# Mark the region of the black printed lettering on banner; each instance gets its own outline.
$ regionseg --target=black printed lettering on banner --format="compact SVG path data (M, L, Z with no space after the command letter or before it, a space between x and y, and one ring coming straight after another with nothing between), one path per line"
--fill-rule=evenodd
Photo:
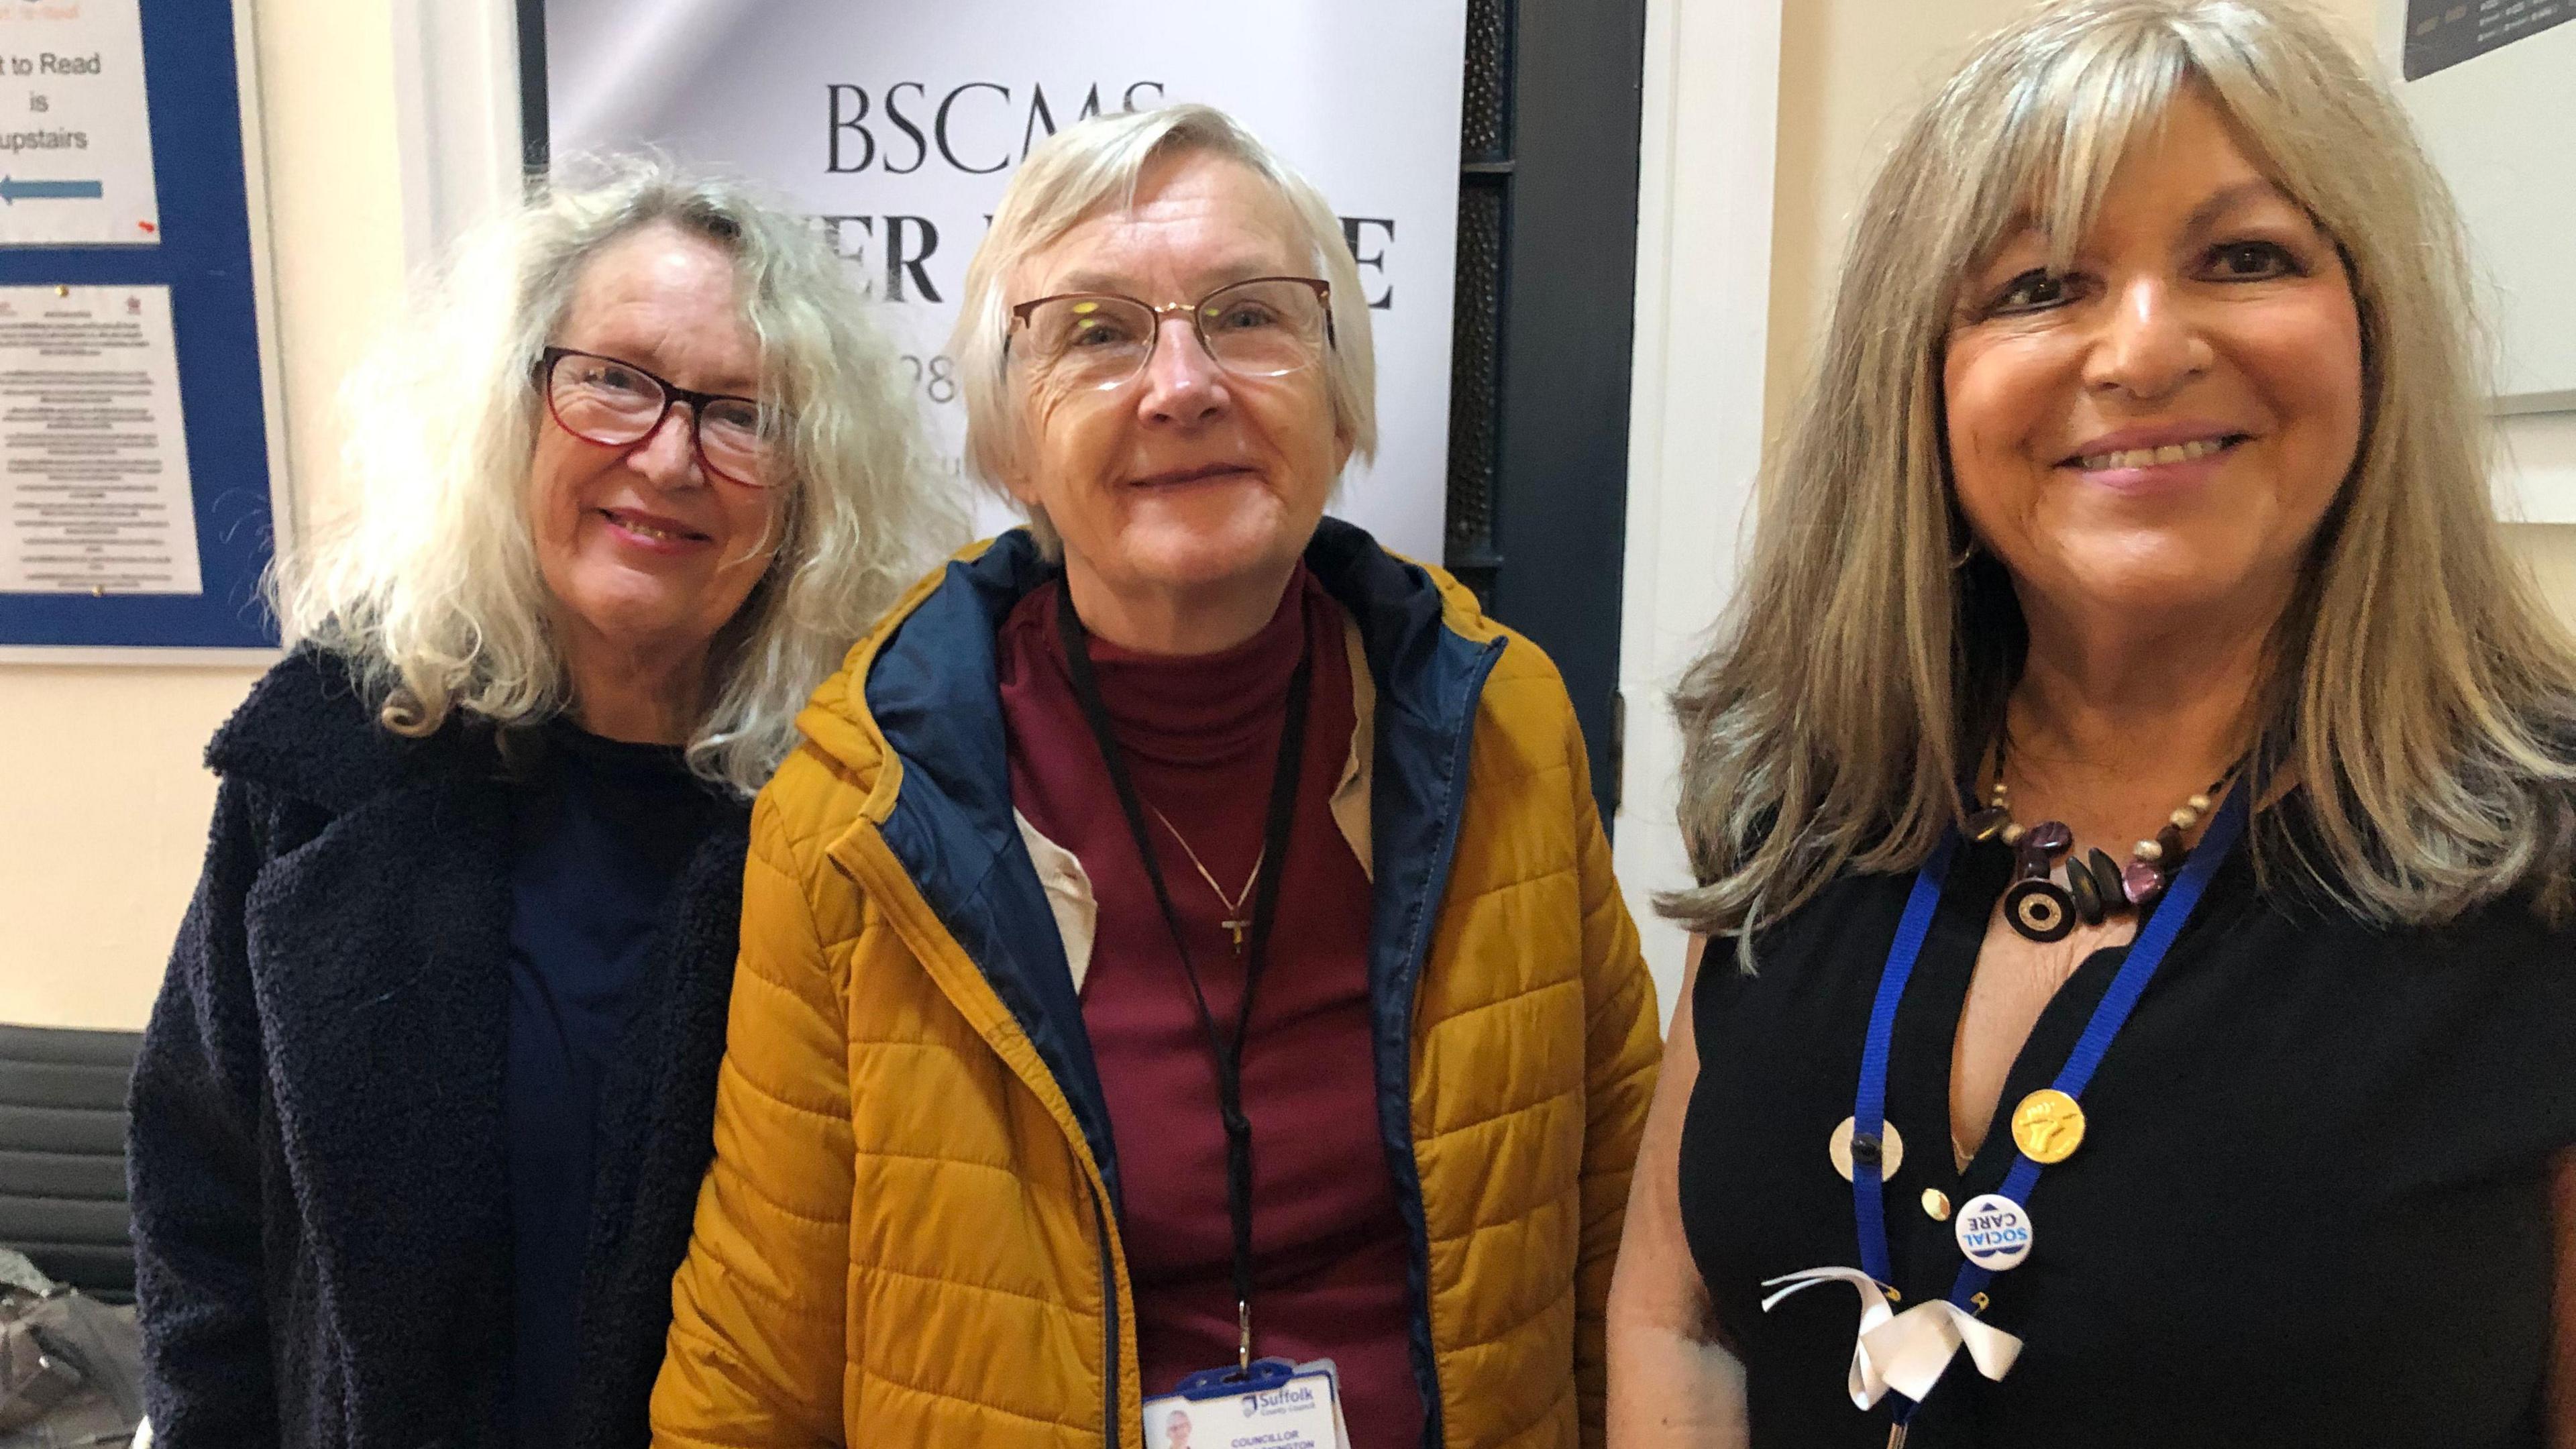
M944 303L945 298L927 266L940 249L941 231L931 218L914 215L824 214L813 217L827 246L866 279L862 284L864 294L894 302ZM1387 250L1396 237L1396 218L1341 216L1343 236L1357 266L1384 278L1388 267ZM1371 310L1393 310L1392 282L1365 300ZM868 242L881 242L884 256L881 269L869 262ZM979 214L988 231L993 219L992 213ZM1376 250L1362 250L1374 241Z
M926 97L928 87L918 82L900 82L886 89L884 103L886 118L910 137L915 153L909 165L896 166L889 158L884 168L889 174L904 175L918 171L926 162L929 155L929 145L923 133L897 104L906 89Z
M865 170L876 156L876 141L863 124L869 113L869 96L863 88L853 85L834 83L827 86L830 120L827 136L828 148L827 171L835 173ZM844 132L853 132L865 149L855 162L844 165Z
M940 236L937 225L928 218L915 215L824 214L815 218L828 248L863 274L868 270L865 239L882 239L884 250L884 289L880 294L873 279L861 285L864 294L894 302L917 300L936 304L945 300L930 276L925 263L938 251Z
M885 236L887 300L894 302L907 301L904 278L908 274L922 301L934 303L944 301L928 276L924 263L938 248L939 234L935 224L923 216L888 216ZM920 239L919 251L907 252L905 242L907 228L917 229Z
M848 241L848 232L853 228L868 235L873 236L874 217L858 215L824 214L814 217L827 247L846 262L864 266L864 250L861 244Z
M1356 265L1361 268L1375 268L1382 277L1387 269L1385 244L1394 242L1395 223L1393 218L1344 216L1340 218L1346 243ZM1391 282L1382 292L1366 301L1371 310L1391 310L1393 290ZM1375 252L1362 252L1364 228L1379 228L1384 233L1381 244Z
M1011 95L1009 88L993 82L969 82L952 90L940 103L934 124L939 152L953 168L971 174L989 174L1005 170L1012 162L1008 152L989 166L971 165L959 158L952 146L950 135L951 112L958 102L970 92L987 91L997 93L1007 105Z
M1032 86L1032 98L1023 132L1021 153L1024 158L1039 138L1038 128L1042 123L1045 135L1052 136L1057 128L1057 122L1047 103L1042 86ZM1098 115L1101 109L1099 87L1095 82L1087 91L1082 108L1071 118L1078 121Z
M935 158L961 174L990 175L1005 171L1062 126L1103 113L1108 95L1100 81L1083 86L1078 104L1069 103L1075 91L1061 85L1052 97L1039 82L1021 89L996 81L967 81L936 91L925 81L899 81L876 91L854 83L829 83L826 172L913 175ZM943 239L937 222L920 215L827 214L816 217L827 245L859 274L866 294L893 302L945 302L931 269ZM1397 219L1385 216L1343 216L1339 218L1345 245L1363 276L1363 297L1370 310L1393 310L1389 255L1397 236ZM1132 111L1163 102L1167 88L1159 81L1137 81L1116 93L1121 110ZM991 122L1018 123L1017 148ZM881 266L867 255L872 242L882 249ZM981 214L988 231L993 214Z
M1005 171L1063 124L1102 113L1105 106L1102 83L1093 80L1084 87L1078 107L1058 117L1069 90L1061 86L1052 100L1041 83L1031 82L1024 91L999 81L977 80L954 84L934 96L929 82L898 81L875 93L856 83L827 83L826 172L847 173L878 169L895 176L917 173L933 155L960 174L987 175ZM1117 93L1121 110L1132 111L1161 102L1167 90L1162 82L1136 80ZM1021 134L1015 152L1007 138L1014 119ZM881 138L885 126L901 135Z

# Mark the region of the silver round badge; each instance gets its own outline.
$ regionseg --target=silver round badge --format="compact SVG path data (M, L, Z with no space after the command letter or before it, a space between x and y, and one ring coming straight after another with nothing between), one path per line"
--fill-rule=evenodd
M2029 1256L2033 1243L2032 1221L2026 1209L2007 1197L1989 1193L1974 1198L1954 1214L1954 1233L1961 1251L1973 1263L1990 1270L2003 1271L2017 1267Z

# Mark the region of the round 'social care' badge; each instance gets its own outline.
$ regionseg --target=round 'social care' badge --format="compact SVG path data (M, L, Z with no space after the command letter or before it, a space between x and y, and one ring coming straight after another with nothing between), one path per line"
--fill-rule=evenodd
M1989 1270L2002 1271L2018 1267L2029 1255L2033 1242L2032 1222L2027 1210L2007 1197L1992 1193L1978 1196L1957 1211L1954 1221L1955 1238L1963 1254L1972 1262Z

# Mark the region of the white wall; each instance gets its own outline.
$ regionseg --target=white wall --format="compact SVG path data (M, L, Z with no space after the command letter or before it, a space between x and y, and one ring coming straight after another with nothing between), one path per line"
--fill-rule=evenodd
M1773 230L1772 196L1782 0L1740 0L1724 9L1676 0L1649 0L1640 157L1637 287L1620 685L1627 712L1622 798L1613 854L1668 1019L1678 997L1686 937L1652 909L1653 893L1690 882L1673 808L1679 742L1663 697L1734 589L1739 535L1746 524L1761 447Z

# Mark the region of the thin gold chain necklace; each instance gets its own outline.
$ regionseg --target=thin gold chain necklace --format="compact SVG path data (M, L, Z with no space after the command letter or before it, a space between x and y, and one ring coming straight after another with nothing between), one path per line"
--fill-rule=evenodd
M1266 858L1267 844L1259 855L1242 889L1229 897L1187 839L1160 808L1149 803L1147 807L1180 845L1193 866L1223 905L1228 918L1220 921L1220 925L1230 933L1234 952L1239 956L1245 951L1247 933L1252 923L1246 914L1245 907L1259 879Z

